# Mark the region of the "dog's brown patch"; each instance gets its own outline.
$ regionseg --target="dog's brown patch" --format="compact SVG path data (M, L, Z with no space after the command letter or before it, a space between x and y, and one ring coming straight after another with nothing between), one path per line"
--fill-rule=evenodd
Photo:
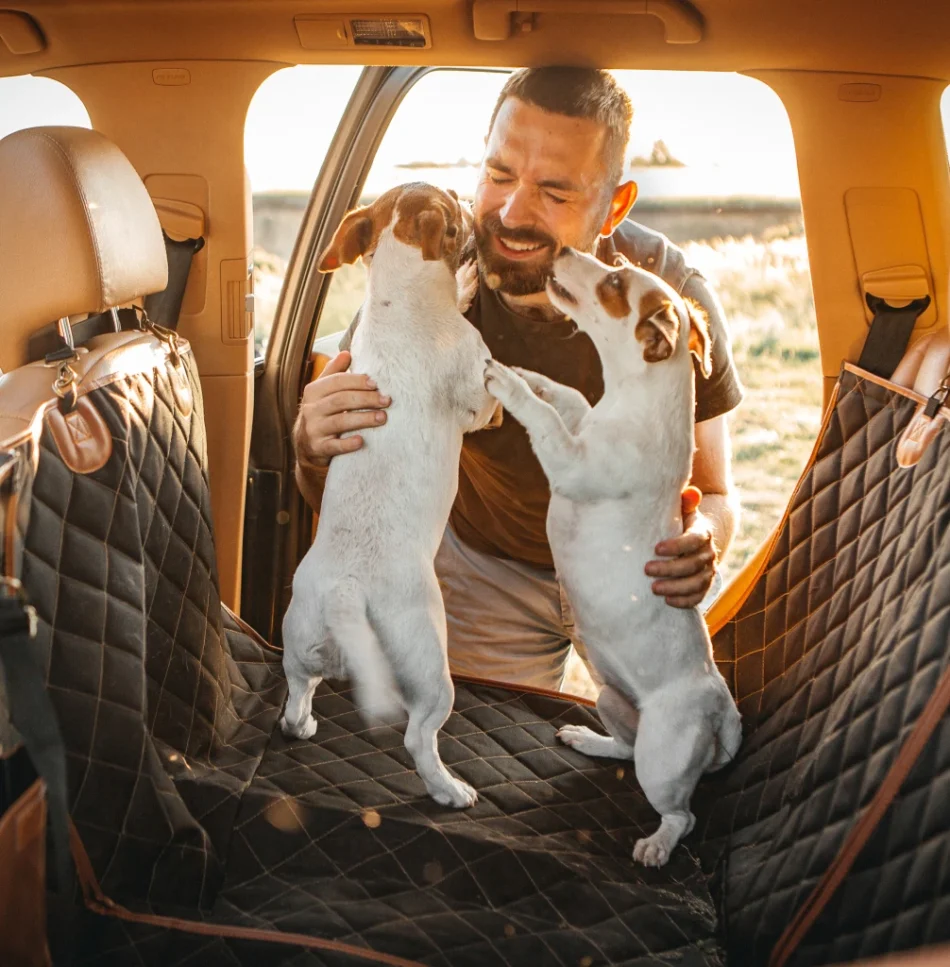
M628 296L628 281L625 274L621 271L615 271L607 274L596 287L595 295L607 313L614 318L625 318L631 313L631 307Z
M635 336L643 344L643 358L648 362L658 362L669 358L673 353L679 328L679 319L672 303L661 289L649 289L641 298L639 309L639 317L635 330Z

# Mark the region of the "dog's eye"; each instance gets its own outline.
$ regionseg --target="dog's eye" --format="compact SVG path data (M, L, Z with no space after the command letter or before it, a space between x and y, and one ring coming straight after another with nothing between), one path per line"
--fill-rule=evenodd
M445 236L448 238L454 238L458 233L458 227L455 225L451 225L446 228Z

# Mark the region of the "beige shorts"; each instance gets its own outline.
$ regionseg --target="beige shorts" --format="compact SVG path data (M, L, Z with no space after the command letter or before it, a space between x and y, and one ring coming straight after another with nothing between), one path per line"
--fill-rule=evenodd
M434 563L446 606L448 633L448 654L451 672L560 691L572 647L576 649L596 682L598 677L587 661L586 650L575 632L573 614L554 571L481 553L466 545L447 527ZM722 581L717 571L717 579L700 608L707 609L720 589Z

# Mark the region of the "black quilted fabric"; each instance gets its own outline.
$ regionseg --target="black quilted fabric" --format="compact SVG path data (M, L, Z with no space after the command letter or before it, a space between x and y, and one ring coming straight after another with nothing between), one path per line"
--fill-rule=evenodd
M949 659L950 618L950 432L946 428L914 470L897 470L893 450L914 402L850 372L842 376L837 405L762 577L739 612L715 637L717 656L740 699L747 736L736 763L696 795L700 826L662 872L633 866L632 842L657 823L628 765L590 760L555 743L554 730L565 722L594 724L591 710L560 699L463 682L440 745L446 762L480 791L479 805L465 813L442 809L429 800L411 767L398 728L365 729L345 689L322 685L314 706L321 727L313 741L287 743L274 728L285 691L277 654L227 615L218 598L198 379L188 355L186 366L196 405L189 415L176 408L172 372L129 378L94 391L95 402L111 427L116 447L106 467L85 477L71 474L46 436L33 490L23 576L39 612L50 685L69 745L72 812L106 893L132 910L225 927L308 935L349 945L349 952L320 950L274 940L199 936L168 923L156 926L86 913L76 944L82 964L337 965L377 963L372 951L438 967L722 964L713 899L693 851L699 847L714 877L729 965L763 965L777 937L836 853L862 806L870 799ZM796 963L816 965L950 938L950 725L945 721L849 877L798 953Z
M49 685L67 737L72 814L105 893L132 910L321 937L431 965L468 965L719 964L715 912L697 857L684 846L664 871L636 869L631 858L633 843L659 822L628 767L593 761L556 743L555 730L563 722L594 722L590 711L571 702L473 684L461 686L441 743L444 759L480 791L479 805L462 813L439 807L428 798L403 747L401 729L365 729L345 690L322 686L314 706L321 727L314 741L288 745L274 728L285 691L278 654L246 632L222 608L218 597L199 383L189 355L185 372L196 401L193 413L178 409L172 369L120 380L91 394L114 436L113 455L102 469L83 477L68 471L51 439L44 435L26 540L24 579L41 617L39 645L47 656ZM88 915L79 942L83 963L361 963L364 957L261 942L208 937Z
M738 614L714 639L716 651L740 698L747 736L736 765L713 792L707 830L709 856L719 856L729 964L764 964L775 941L840 848L857 815L874 794L950 659L950 430L946 426L915 469L899 469L894 461L897 438L914 413L915 402L852 372L842 374L838 401L813 465L800 486L766 570ZM885 819L792 962L796 964L826 964L950 939L950 719L945 718Z

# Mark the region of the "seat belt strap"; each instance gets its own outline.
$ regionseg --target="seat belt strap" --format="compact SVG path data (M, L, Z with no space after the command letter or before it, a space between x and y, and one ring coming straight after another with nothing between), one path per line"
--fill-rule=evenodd
M52 866L58 891L64 894L72 887L72 869L70 854L66 754L56 714L46 687L45 676L35 644L36 614L27 601L19 580L8 578L0 579L0 666L5 677L10 719L20 736L36 772L45 781L52 840Z
M867 293L866 303L874 315L857 366L881 378L890 379L904 354L917 320L932 302L929 296L914 300L903 307L895 308L882 299Z
M171 238L163 231L168 267L168 284L162 292L151 294L144 299L144 308L150 321L173 331L177 329L181 308L193 258L204 247L205 241L203 237L186 239L179 241Z

